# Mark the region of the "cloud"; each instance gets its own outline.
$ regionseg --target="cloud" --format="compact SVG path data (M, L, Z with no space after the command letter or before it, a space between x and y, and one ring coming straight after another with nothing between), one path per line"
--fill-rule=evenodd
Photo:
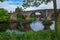
M8 10L8 12L12 11L13 12L17 6L21 6L22 5L17 5L11 1L5 1L3 2L4 3L0 2L0 8L4 8L4 9ZM10 4L11 3L13 4Z
M21 6L23 4L22 0L17 0L19 1L15 0L8 0L10 1L5 0L2 4L2 2L0 2L0 8L3 8L9 11L9 12L12 11L13 12L17 6L20 7L24 8ZM46 5L47 4L42 4L38 7L29 7L23 10L27 11L31 10L44 9L53 9L53 2L52 1L50 2ZM58 4L60 4L60 0L57 0L57 8L60 9L60 5Z
M56 0L57 2L57 8L60 9L60 0Z
M16 5L10 5L6 3L1 3L0 1L0 8L3 8L9 11L11 10L12 12L16 7Z
M52 1L47 4L42 3L44 4L42 4L38 7L29 7L23 10L27 11L32 10L43 9L53 9L54 8L53 5L53 1ZM57 0L57 9L60 9L60 0Z
M52 1L47 4L44 4L44 3L40 5L37 7L29 7L23 10L28 11L26 10L30 11L28 10L34 10L45 9L53 9L53 2Z

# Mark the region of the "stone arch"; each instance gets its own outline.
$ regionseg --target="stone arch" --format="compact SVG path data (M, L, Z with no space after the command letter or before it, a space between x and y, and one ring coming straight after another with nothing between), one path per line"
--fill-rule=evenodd
M37 19L36 18L35 12L32 12L30 15L30 21L32 19L33 20Z
M32 16L30 15L35 15L35 12L33 12L29 15Z
M20 13L21 14L17 14L17 18L18 20L22 19L25 20L25 16L24 15Z
M40 15L40 18L45 18L45 12L43 11L39 11Z
M31 16L32 14L37 15L35 14L36 12L41 13L42 15L42 12L37 11L35 12L33 12L29 15ZM40 14L39 13L39 15L40 15Z

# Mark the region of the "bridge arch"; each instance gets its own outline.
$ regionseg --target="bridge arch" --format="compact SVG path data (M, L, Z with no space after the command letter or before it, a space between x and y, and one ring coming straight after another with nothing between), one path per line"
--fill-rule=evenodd
M17 17L17 19L21 21L21 20L25 20L25 16L22 14L18 14Z

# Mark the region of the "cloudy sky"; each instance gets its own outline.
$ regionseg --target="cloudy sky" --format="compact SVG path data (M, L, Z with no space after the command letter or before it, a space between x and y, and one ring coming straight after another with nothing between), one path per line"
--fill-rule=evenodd
M14 11L16 7L20 7L24 8L22 7L23 1L24 0L8 0L10 1L5 0L4 2L0 2L0 8L3 8L9 11L13 11L12 12ZM52 1L47 4L48 5L42 4L38 7L29 7L23 10L26 10L24 11L30 10L43 9L52 9L53 7L53 2ZM60 9L60 0L57 0L57 8Z

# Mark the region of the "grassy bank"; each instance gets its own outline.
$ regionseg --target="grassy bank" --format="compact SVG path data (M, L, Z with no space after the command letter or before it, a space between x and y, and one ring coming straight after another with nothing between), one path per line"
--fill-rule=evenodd
M46 30L45 31L41 31L35 32L34 31L26 32L25 34L21 34L17 33L18 34L14 33L10 33L4 32L0 32L0 40L57 40L56 35L55 37L55 32L54 31Z

